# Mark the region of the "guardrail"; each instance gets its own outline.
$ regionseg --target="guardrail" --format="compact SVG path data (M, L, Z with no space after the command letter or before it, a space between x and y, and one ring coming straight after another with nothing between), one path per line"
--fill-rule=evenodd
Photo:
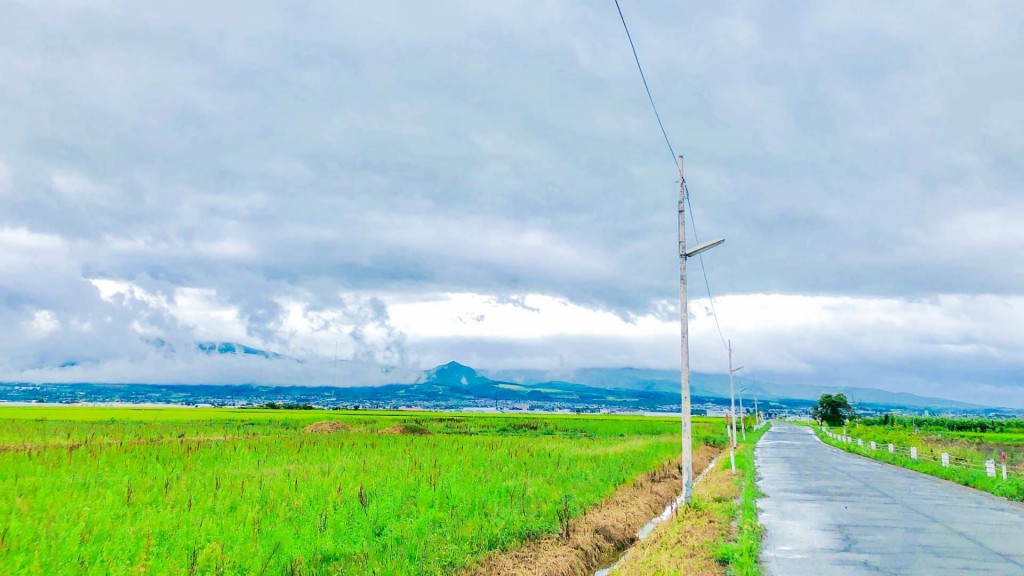
M1024 479L1024 474L1008 471L1005 452L1001 456L1001 460L998 466L995 460L987 459L983 461L970 459L943 452L937 454L933 451L920 451L916 446L904 447L889 443L879 443L875 441L867 441L844 434L836 434L824 425L819 428L825 436L839 443L853 445L855 444L866 452L885 451L891 454L907 456L913 460L922 460L940 463L945 468L954 466L962 468L983 470L988 477L995 478L1000 476L1004 481L1010 478L1019 478Z

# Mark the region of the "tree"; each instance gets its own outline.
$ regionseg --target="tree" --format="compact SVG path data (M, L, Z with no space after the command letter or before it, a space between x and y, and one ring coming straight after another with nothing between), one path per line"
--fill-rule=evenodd
M838 394L822 394L817 404L811 408L811 414L814 419L820 422L824 422L830 425L837 426L843 425L847 419L852 418L855 414L854 410L843 393Z

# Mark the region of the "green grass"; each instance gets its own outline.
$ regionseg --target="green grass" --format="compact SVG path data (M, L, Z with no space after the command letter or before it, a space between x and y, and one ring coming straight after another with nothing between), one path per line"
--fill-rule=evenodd
M657 467L678 453L678 421L667 418L485 415L200 409L75 408L0 408L0 574L452 574L491 552L514 547L529 539L559 532L558 511L566 495L577 515L643 473ZM717 420L695 419L695 437L708 443L725 444ZM330 418L348 425L351 430L329 435L303 433L304 426ZM422 428L431 435L413 436L379 433L397 424Z
M864 440L863 448L854 443L848 444L829 439L817 425L813 427L816 433L824 442L847 451L899 466L915 470L1017 501L1024 501L1024 477L1016 467L1007 481L1002 480L998 467L999 453L998 446L1002 445L1004 433L997 432L981 433L968 444L946 433L915 432L906 428L856 424L847 427L847 435ZM963 458L973 463L970 467L958 465L943 468L941 461L941 452L949 453L952 458ZM888 442L904 449L917 446L919 458L915 460L904 453L889 454L887 447ZM997 460L997 478L988 477L982 465L985 459ZM1007 459L1011 466L1019 466L1022 455L1010 452ZM877 443L877 450L872 451L868 443L873 440ZM832 432L841 433L842 428L834 428Z
M735 540L722 545L717 552L718 560L728 566L728 574L740 576L759 576L762 572L759 562L759 558L764 528L759 524L756 501L762 495L756 485L756 471L753 452L757 442L770 426L770 424L756 431L748 431L747 440L739 444L739 449L736 454L737 480L741 485L741 493L739 505L733 505L737 528ZM728 466L729 462L725 461L721 464Z

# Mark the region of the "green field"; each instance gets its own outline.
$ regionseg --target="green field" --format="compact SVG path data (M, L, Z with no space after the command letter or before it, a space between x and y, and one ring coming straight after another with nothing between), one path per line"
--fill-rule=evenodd
M574 516L599 502L622 485L678 455L678 420L640 417L461 415L444 414L200 409L41 408L0 408L0 574L451 574L474 563L483 556L559 530L559 514L567 501ZM696 419L696 440L724 445L721 422ZM326 419L342 423L345 429L331 433L304 432L306 426Z
M873 452L868 446L860 447L856 444L843 444L818 434L823 440L846 450L937 476L1017 501L1024 501L1024 420L990 420L977 418L961 419L934 417L900 417L891 419L869 418L854 422L846 427L847 434L868 443L875 440L879 448ZM997 470L997 478L988 477L984 468L984 460L994 460L999 464L1004 453L1008 470L1008 480L1001 479L1001 468ZM941 466L941 456L944 452L950 455L952 467ZM917 447L918 459L914 460L907 453L910 447ZM897 447L896 454L889 454L887 446L890 442ZM831 429L838 434L842 433L842 427Z

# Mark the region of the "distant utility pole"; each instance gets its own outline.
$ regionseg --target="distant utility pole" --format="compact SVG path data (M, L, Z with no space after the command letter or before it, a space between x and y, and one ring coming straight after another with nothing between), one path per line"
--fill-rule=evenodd
M756 381L754 381L755 385L754 396L755 394L755 426L760 425L760 415L758 407L758 392L756 388Z
M743 408L742 399L742 395L746 388L740 389L739 396L740 422L741 430L741 434L745 442L746 441L745 430L745 414Z
M735 449L738 447L737 440L736 413L735 408L735 398L733 378L734 373L742 369L743 366L733 369L732 364L732 359L731 338L727 343L728 352L730 395L730 408L731 430L730 455L731 469L735 474Z
M686 250L685 218L686 194L682 154L678 158L679 166L678 230L680 318L681 328L681 394L682 490L683 501L688 504L692 499L692 438L688 340L688 309L686 263L688 258L699 254L724 242L723 238L699 245L691 250Z

